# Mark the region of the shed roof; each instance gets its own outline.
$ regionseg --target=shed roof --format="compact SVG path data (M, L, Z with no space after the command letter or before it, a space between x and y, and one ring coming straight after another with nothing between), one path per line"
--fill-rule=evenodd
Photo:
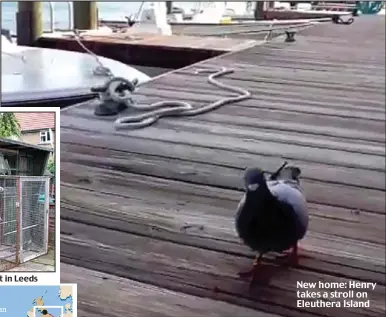
M1 150L1 149L18 150L22 149L39 150L49 152L53 152L53 149L47 148L48 147L39 146L19 141L10 139L0 138L0 152Z

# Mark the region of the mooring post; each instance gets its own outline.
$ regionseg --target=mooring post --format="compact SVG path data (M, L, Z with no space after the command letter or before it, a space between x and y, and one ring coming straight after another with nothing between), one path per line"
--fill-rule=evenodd
M94 1L73 1L73 15L74 29L82 30L97 29L98 27L98 16L97 3Z
M167 14L171 14L172 12L173 5L173 1L166 1Z
M270 9L274 9L275 5L275 1L268 1L267 8Z
M255 4L254 16L255 20L264 20L264 12L265 2L263 1L256 1Z
M18 4L18 11L16 15L17 31L17 41L18 45L33 46L38 38L42 35L43 31L43 26L42 9L43 5L42 2L28 1L19 1Z

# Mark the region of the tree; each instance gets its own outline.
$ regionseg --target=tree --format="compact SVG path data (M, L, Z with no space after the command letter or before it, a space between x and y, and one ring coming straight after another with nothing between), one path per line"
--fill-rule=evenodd
M2 112L4 113L0 113L0 137L7 138L16 137L14 136L19 137L21 136L20 125L15 115L15 113L11 112Z
M52 174L55 175L55 159L52 157L51 157L48 162L47 166L47 170Z

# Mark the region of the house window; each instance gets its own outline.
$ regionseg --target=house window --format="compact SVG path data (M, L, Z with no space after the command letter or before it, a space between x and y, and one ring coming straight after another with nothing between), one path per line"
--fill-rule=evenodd
M51 130L47 130L45 131L41 131L40 134L40 144L50 144L51 142Z

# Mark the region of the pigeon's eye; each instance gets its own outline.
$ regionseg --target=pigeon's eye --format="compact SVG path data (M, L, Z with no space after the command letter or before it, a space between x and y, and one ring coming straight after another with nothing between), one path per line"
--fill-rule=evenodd
M248 186L248 190L251 191L256 191L258 189L259 185L260 184L255 183L257 184L249 184Z

